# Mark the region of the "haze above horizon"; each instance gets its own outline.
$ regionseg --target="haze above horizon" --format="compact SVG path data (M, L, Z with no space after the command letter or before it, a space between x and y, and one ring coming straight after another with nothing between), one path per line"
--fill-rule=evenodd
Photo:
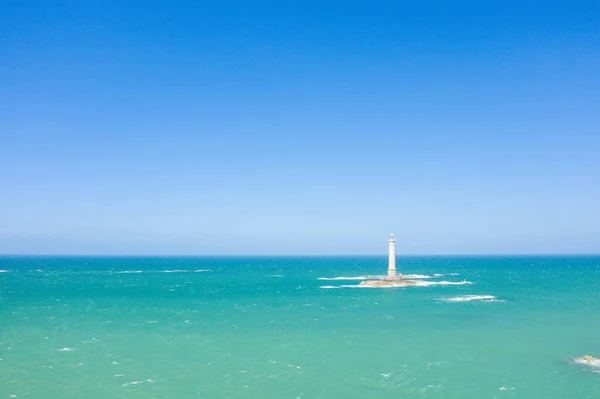
M589 2L476 1L362 2L295 2L277 3L162 1L36 1L5 1L0 19L0 163L0 254L265 255L386 254L388 233L396 234L398 255L596 254L600 253L600 5Z

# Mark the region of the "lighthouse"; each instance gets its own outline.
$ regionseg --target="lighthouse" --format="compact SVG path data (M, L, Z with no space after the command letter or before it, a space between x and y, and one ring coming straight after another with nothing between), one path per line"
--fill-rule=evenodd
M419 286L425 285L424 281L413 279L415 278L408 275L408 279L403 278L402 274L396 272L395 251L395 239L393 233L389 238L388 242L389 254L388 272L386 276L370 278L360 282L358 286L363 287L379 288L388 287L396 287Z
M388 278L396 279L397 278L395 261L395 239L393 234L391 234L389 240L388 239L389 247L389 252L388 273Z

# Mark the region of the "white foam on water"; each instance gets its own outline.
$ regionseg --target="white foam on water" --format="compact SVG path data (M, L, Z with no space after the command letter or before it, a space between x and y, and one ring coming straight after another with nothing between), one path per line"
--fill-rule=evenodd
M515 388L503 387L505 386L499 388L500 391L511 391L515 390Z
M10 271L8 270L0 270L0 273L7 273Z
M57 349L57 351L66 352L73 351L74 349L66 347L65 348Z
M206 269L197 269L193 270L185 269L169 269L165 270L157 271L160 273L181 273L200 272L209 272L212 270Z
M146 382L151 383L155 382L155 381L151 379L148 379L144 381L134 381L126 383L125 382L122 386L123 388L134 385L139 385Z
M417 286L423 286L444 285L460 285L473 284L472 282L465 280L461 282L443 281L423 281L416 284L414 285Z
M319 280L334 281L338 280L342 281L359 280L364 280L381 278L386 276L380 275L364 275L360 276L349 276L327 277L320 277L316 279ZM431 275L415 274L402 274L402 277L408 279L430 279L442 277L447 275L443 274L436 273ZM448 276L457 276L459 273L452 273Z
M478 300L483 301L491 301L496 299L496 297L491 295L461 295L463 296L458 296L450 298L448 298L442 299L449 302L463 302L476 301Z
M382 276L354 276L352 277L343 276L339 277L320 277L316 279L318 280L335 281L339 280L341 281L360 280L364 280L376 278L380 278Z
M320 288L330 289L337 288L363 288L367 289L380 288L396 288L419 287L426 287L436 285L457 285L474 284L471 282L466 280L461 282L443 281L419 281L417 284L407 285L403 283L393 284L381 286L359 285L358 284L354 285L327 286L321 286Z
M600 359L597 359L593 358L592 360L588 360L581 358L578 358L574 359L574 363L586 365L596 368L600 368Z
M428 279L438 277L443 275L435 275L431 276L429 275L411 274L403 274L402 277L408 279Z
M336 289L341 287L337 286L325 285L326 286L321 286L318 288L325 289Z
M405 286L400 285L380 286L381 287L375 286L374 286L354 285L341 285L340 288L357 288L364 289L383 288L400 288Z
M182 269L176 269L172 270L149 271L139 270L131 270L113 271L109 273L120 274L129 274L150 273L193 273L208 272L212 272L212 270L208 269L188 269L190 270Z
M126 387L132 385L138 385L144 382L142 381L134 381L126 383L125 382L122 386L122 387Z

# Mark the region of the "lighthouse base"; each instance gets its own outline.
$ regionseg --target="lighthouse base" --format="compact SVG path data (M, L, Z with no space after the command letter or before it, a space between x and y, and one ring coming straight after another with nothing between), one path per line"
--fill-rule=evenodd
M378 279L372 279L363 281L359 283L359 286L364 287L380 288L389 287L399 287L414 286L419 285L424 282L420 280L410 280L404 279L400 276L388 276Z

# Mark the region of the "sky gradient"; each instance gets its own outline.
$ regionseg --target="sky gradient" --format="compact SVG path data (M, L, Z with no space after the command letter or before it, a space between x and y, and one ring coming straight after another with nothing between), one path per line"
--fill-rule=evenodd
M465 1L351 2L236 2L140 1L8 1L1 2L0 26L0 254L385 254L389 232L397 235L397 254L491 254L600 253L600 2Z

